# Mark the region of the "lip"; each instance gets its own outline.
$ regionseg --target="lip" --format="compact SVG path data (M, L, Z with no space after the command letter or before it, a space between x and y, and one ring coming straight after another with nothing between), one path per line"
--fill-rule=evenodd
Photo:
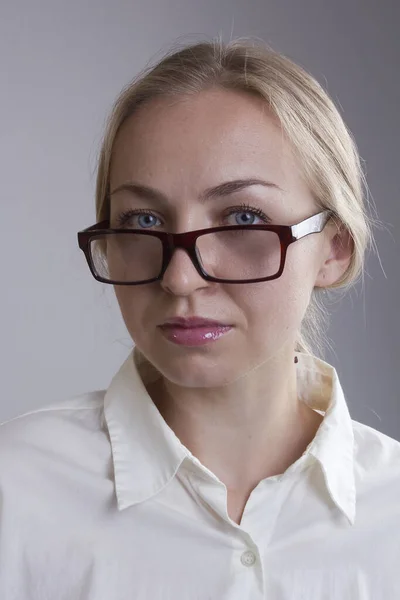
M218 340L232 329L232 326L213 320L197 317L184 318L176 317L165 321L160 327L162 334L171 342L178 345L189 346L202 346Z
M166 320L160 327L168 327L172 326L185 328L208 327L230 327L231 325L214 320L201 317L194 317L182 318L184 317L174 317Z

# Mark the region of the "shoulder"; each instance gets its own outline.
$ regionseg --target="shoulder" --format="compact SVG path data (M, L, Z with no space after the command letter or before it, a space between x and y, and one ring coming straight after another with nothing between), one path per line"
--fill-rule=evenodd
M400 466L400 442L393 438L374 428L359 422L352 420L355 445L355 451L360 467L370 470L375 468L390 467L394 465Z
M364 491L377 497L382 495L390 499L396 497L396 505L400 496L400 442L378 430L366 425L353 420L354 444L354 466L356 479L360 493Z
M0 423L0 439L6 435L24 431L28 428L33 430L52 420L61 422L74 421L79 421L90 415L94 416L94 414L102 408L104 399L105 391L98 390L79 395L63 401L47 404L21 414Z
M0 477L24 464L38 463L52 460L80 460L84 463L91 447L99 440L104 438L103 424L104 414L103 409L105 390L99 390L86 393L60 402L48 404L17 416L0 424Z

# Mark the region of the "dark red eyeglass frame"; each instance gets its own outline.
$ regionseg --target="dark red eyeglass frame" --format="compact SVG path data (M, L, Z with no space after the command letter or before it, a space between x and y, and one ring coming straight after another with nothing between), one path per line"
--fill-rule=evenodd
M283 273L288 246L296 241L312 233L318 233L322 231L333 213L328 209L305 219L301 222L291 226L283 225L275 225L223 226L180 233L172 233L160 231L146 231L142 229L109 229L109 221L103 221L77 233L79 247L84 253L91 272L94 278L100 282L115 285L141 285L158 281L162 279L171 259L175 249L182 248L187 252L195 268L202 278L208 281L223 283L245 284L262 282L279 278ZM202 235L225 230L244 230L242 229L262 230L275 232L279 236L281 247L281 258L279 270L276 274L262 278L247 280L229 280L212 277L204 271L196 254L196 241ZM103 278L96 272L90 249L90 242L99 235L120 234L126 235L128 233L139 234L156 237L161 240L163 248L163 259L160 274L154 278L137 282L121 282Z

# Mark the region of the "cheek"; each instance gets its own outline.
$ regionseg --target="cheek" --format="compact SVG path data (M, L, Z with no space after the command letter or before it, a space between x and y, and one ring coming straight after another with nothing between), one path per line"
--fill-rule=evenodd
M298 331L311 297L312 286L308 278L301 275L299 270L291 268L289 263L280 279L254 285L240 291L240 296L237 300L245 314L248 328L262 336L267 330L271 335L274 330L278 336L281 331Z
M145 289L146 286L131 287L127 286L116 286L114 288L117 300L120 308L121 314L127 329L133 339L136 340L140 335L140 331L144 329L148 320L146 316L147 311L150 304L149 291Z

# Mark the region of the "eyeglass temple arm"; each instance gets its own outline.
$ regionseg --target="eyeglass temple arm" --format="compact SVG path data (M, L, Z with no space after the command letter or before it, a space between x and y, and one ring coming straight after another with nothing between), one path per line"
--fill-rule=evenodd
M296 225L291 226L291 230L293 237L297 240L302 238L312 233L316 233L321 232L329 219L332 215L332 211L327 210L312 216L307 219Z

